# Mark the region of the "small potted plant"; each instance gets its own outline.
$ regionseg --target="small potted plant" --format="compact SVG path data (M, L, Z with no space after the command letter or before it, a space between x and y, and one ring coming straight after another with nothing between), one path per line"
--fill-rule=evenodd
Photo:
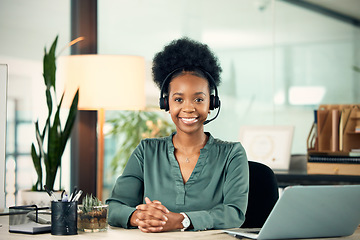
M86 232L93 232L106 231L108 227L108 205L103 205L99 199L92 195L87 195L83 198L82 205L78 205L78 220L77 222L78 226L78 230Z

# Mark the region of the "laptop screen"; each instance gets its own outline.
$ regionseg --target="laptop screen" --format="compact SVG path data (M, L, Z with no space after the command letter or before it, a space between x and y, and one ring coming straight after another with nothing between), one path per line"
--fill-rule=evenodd
M8 70L8 66L5 64L0 64L0 213L5 207L5 154L6 132L6 128L7 110L6 112L7 106L7 92Z

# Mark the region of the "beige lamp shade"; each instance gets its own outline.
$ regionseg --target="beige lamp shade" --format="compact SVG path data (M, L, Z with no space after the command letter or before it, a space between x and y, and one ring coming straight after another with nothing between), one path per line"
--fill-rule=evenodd
M143 57L137 56L115 55L91 55L78 55L62 56L58 58L57 67L57 77L65 82L65 94L63 102L63 106L70 106L71 102L76 91L79 87L79 103L78 108L84 110L95 110L99 109L114 110L140 110L145 108L145 61Z

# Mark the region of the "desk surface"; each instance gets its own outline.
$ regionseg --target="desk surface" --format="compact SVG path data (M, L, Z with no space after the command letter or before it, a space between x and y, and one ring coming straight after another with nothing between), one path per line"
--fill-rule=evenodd
M187 231L183 232L179 231L174 232L154 233L143 233L139 230L135 229L131 230L128 230L120 228L114 228L110 227L107 231L103 232L95 233L85 233L81 232L77 235L65 236L61 236L62 239L106 239L115 239L128 240L126 239L136 240L169 239L204 239L210 240L214 239L229 240L233 240L238 239L224 233L220 230L214 230L194 232ZM0 224L3 224L0 228L0 239L14 240L15 239L59 239L59 236L54 236L49 233L33 235L24 234L8 233L8 216L0 216ZM360 226L352 236L340 238L324 238L321 240L333 240L337 239L350 240L360 240Z

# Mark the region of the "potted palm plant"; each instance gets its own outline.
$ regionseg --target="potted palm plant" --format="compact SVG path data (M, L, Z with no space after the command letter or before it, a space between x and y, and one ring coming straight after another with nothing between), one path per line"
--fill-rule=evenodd
M44 190L43 186L46 185L49 190L54 190L54 183L58 170L61 166L61 162L62 156L76 118L79 94L78 90L74 97L64 126L61 124L60 111L64 95L63 93L59 102L57 101L56 82L56 57L55 53L57 44L58 37L57 35L48 52L45 47L43 62L43 77L46 88L45 93L48 112L47 118L42 129L40 128L38 119L35 123L36 144L32 142L31 149L31 154L33 162L37 175L37 180L31 189L34 191L42 191Z

